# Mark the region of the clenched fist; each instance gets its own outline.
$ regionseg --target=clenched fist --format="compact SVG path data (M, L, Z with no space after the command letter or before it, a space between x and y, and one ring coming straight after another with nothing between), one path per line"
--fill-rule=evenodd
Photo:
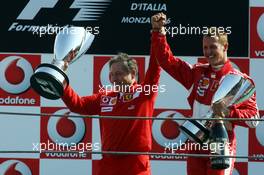
M156 14L151 17L152 31L157 31L161 34L164 35L166 34L164 25L166 24L166 15L163 13L158 13Z

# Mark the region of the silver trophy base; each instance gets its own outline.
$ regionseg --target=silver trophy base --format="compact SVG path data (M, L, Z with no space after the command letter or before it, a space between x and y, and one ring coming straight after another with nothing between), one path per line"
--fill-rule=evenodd
M210 132L201 122L194 120L190 120L185 122L178 128L186 135L187 135L190 140L197 142L201 144L206 143L208 141Z
M45 64L40 64L35 71L36 72L32 75L30 80L31 86L39 95L48 99L55 100L61 98L63 95L64 89L68 86L69 82L69 80L67 76L62 70L55 66L51 64L49 64L43 63Z
M219 170L226 169L230 167L230 162L229 158L217 157L213 157L209 158L211 159L211 168L214 169Z

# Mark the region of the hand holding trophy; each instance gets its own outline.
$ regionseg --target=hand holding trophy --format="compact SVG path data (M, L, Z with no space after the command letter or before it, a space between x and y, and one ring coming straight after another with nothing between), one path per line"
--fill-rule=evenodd
M255 91L255 87L253 83L249 80L238 74L227 74L221 81L219 86L213 97L211 104L212 108L207 114L208 115L198 118L210 118L215 117L215 113L216 114L221 117L225 117L229 112L228 108L233 105L240 103L248 99L253 95ZM213 122L206 120L190 120L183 123L180 127L181 132L188 136L189 139L197 142L202 144L208 141Z
M48 99L53 99L51 100L59 99L63 94L64 89L68 86L69 80L65 72L70 64L72 63L82 56L90 47L94 39L94 35L88 32L82 27L64 27L56 36L54 46L54 57L51 64L45 63L39 65L36 69L30 80L31 86L39 95Z

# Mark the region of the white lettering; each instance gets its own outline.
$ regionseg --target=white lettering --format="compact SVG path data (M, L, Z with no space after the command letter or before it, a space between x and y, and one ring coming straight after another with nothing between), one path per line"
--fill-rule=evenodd
M131 23L129 24L138 23L143 24L150 23L150 17L123 17L121 21L121 23Z
M45 153L47 157L59 157L74 158L78 158L79 154L80 153Z
M183 156L182 157L179 153L179 155L170 155L172 156L168 155L151 155L151 158L156 159L165 160L169 160L173 159L174 160L180 159L184 159L187 157Z
M18 23L17 22L13 22L15 23L12 23L8 30L9 31L16 28L16 27Z
M160 88L160 93L162 93L166 91L166 90L165 86L167 85L161 85Z
M167 11L167 7L165 3L160 4L162 3L132 3L131 6L130 10L134 11L138 10L139 11Z
M95 143L94 146L94 150L96 151L100 150L101 146L100 143Z
M41 37L44 35L51 35L56 34L63 29L69 25L60 26L49 24L45 26L35 25L24 25L17 22L13 22L10 26L8 30L8 31L25 32L31 32L40 36ZM95 35L97 35L100 33L99 28L100 30L99 26L95 26L95 27L88 26L87 28L86 26L86 31L87 31Z
M34 105L36 102L36 100L32 98L21 98L18 96L17 96L13 98L9 96L6 98L0 98L0 104L21 104L30 105Z
M262 160L263 162L264 158L264 154L253 154L253 157L255 157L254 160Z
M39 143L32 143L33 145L33 151L39 151Z
M21 31L23 27L22 25L18 25L16 28L16 31Z
M264 50L260 51L255 51L256 56L264 56Z

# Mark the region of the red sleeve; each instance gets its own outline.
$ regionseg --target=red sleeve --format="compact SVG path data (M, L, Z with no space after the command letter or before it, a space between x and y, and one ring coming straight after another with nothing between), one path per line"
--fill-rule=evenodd
M175 79L181 83L186 89L190 89L192 86L194 79L193 71L192 66L188 63L178 58L174 57L169 45L168 44L166 38L166 36L159 35L159 33L157 32L152 32L152 41L153 49L154 49L156 53L156 57L158 61L158 62L163 69Z
M148 70L147 70L143 84L146 85L158 85L160 77L161 68L158 63L155 57L156 57L155 48L154 49L154 44L156 44L155 42L151 42L150 55ZM153 37L152 38L153 40Z
M100 113L100 102L101 96L100 94L96 94L89 96L80 97L69 85L64 91L64 93L62 99L68 108L73 112L85 115L99 115Z
M229 117L234 118L246 118L251 119L249 118L255 119L259 118L259 113L256 101L256 93L254 93L252 97L245 101L239 104L235 105L234 104L231 108L231 112ZM254 128L257 126L259 122L257 121L233 121L232 123L236 125L238 125L246 127Z

